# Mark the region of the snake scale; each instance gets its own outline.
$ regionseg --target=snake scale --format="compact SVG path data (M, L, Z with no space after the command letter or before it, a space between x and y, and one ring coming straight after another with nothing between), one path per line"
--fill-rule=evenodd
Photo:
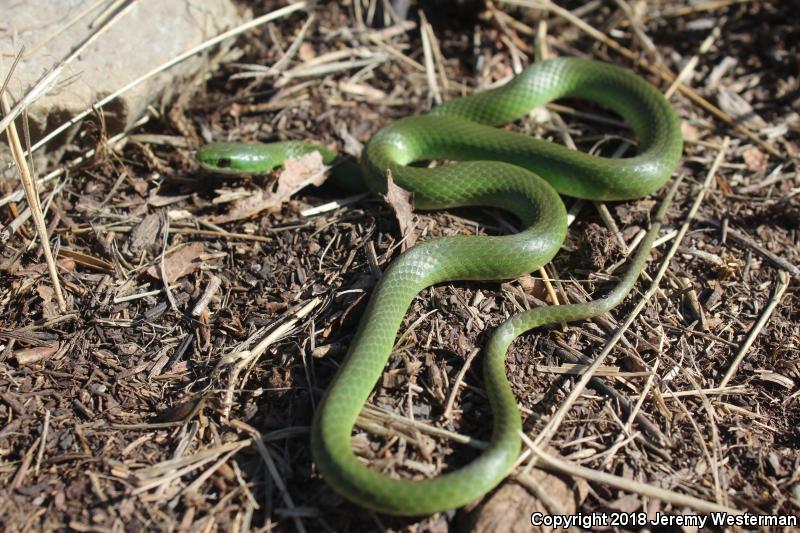
M519 454L521 423L516 401L505 374L505 354L511 342L526 331L544 324L581 320L604 313L620 303L631 290L646 261L668 201L664 202L629 264L627 272L608 295L592 302L535 308L512 317L494 330L483 353L483 385L494 417L490 445L472 462L454 471L425 480L396 479L367 467L353 453L349 442L356 419L385 368L406 311L417 294L426 287L453 280L504 280L528 274L551 260L566 238L567 214L559 195L602 201L636 199L658 190L675 170L683 148L679 120L669 103L656 88L624 68L590 60L559 58L536 63L499 88L448 101L424 115L404 118L385 126L370 139L362 154L363 181L376 193L385 193L388 171L398 186L414 192L416 208L435 209L472 205L495 206L512 212L524 228L516 234L499 236L460 236L432 239L415 245L393 261L377 284L346 357L315 414L311 435L312 453L321 474L338 493L365 507L393 515L422 515L467 504L493 489L508 473ZM614 111L626 121L638 139L637 155L620 159L592 156L548 141L496 128L525 116L532 108L560 98L588 100ZM328 164L338 156L321 145L298 140L269 144L215 143L202 147L197 156L203 167L219 172L264 173L301 154L319 150ZM431 168L410 165L416 161L448 160L454 163Z

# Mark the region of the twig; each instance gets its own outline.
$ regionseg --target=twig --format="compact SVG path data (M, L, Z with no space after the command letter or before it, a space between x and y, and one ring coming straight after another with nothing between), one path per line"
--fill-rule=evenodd
M244 233L238 233L222 231L214 231L182 227L170 228L170 233L175 234L215 237L226 239L251 241L262 242L271 242L273 238L261 235L252 235ZM113 225L89 227L80 227L68 231L72 234L76 235L80 234L104 231L111 233L119 232L120 233L126 233L132 231L132 226L117 226Z
M429 90L429 97L434 104L442 104L442 96L437 82L432 47L432 30L423 12L419 10L420 22L420 31L424 55L425 68Z
M114 296L113 302L116 304L133 301L151 296L159 295L162 291L160 288L155 290L147 291L145 292L132 294L124 296Z
M38 437L32 444L25 453L20 464L9 486L8 484L9 490L13 491L23 483L28 473L33 456L34 450L38 447L41 437Z
M692 3L686 6L681 6L667 10L658 13L657 17L663 19L680 17L697 13L722 9L731 5L750 3L757 0L709 0L704 2ZM655 17L646 15L642 17L642 22L648 22ZM624 27L628 21L624 20L619 24Z
M295 505L287 488L273 460L269 451L261 437L260 433L256 432L250 434L267 468L267 470L273 482L278 489L288 509L293 510ZM299 516L293 513L292 519L298 532L305 533L305 527Z
M659 360L657 358L643 389L636 403L630 411L625 426L627 432L631 432L634 420L636 420L639 415L640 410L651 388L655 378L656 377L659 364Z
M280 59L271 66L268 71L268 74L277 76L296 54L303 42L308 31L315 20L315 16L312 12L299 31L292 43Z
M212 465L196 478L193 482L182 489L173 501L176 501L182 494L191 494L197 491L208 478L212 475L236 453L240 450L236 448L225 454Z
M734 229L727 227L725 231L727 235L731 237L738 242L749 247L771 262L777 267L786 271L792 276L800 275L800 268L766 249L750 237ZM707 219L703 221L717 228L723 228L723 224L712 219Z
M282 339L291 332L297 323L311 313L322 300L318 298L314 298L297 311L292 318L281 324L263 338L256 346L251 349L236 350L222 357L215 366L214 371L231 364L236 363L229 378L229 384L226 390L223 406L223 418L228 418L233 402L234 391L240 372L247 366L256 362L261 355L273 344ZM265 331L261 329L242 344L246 345Z
M47 229L34 179L30 172L14 121L8 123L7 134L8 142L18 169L29 207L33 216L34 223L47 264L60 312L65 313L67 309L57 270L57 266L50 246ZM4 92L0 97L4 114L9 117L10 107L7 96Z
M4 94L20 61L24 51L24 48L22 48L15 57L10 68L3 81L3 83L0 87L0 95Z
M599 202L593 202L594 205L603 222L611 232L619 245L623 255L628 256L630 252L623 236L607 207L605 203Z
M604 484L624 490L668 502L678 506L686 506L702 512L719 512L738 515L744 512L691 496L682 494L651 485L630 480L574 464L557 458L542 451L528 436L521 432L521 436L527 446L529 451L547 467L557 472Z
M711 47L720 34L720 30L721 24L717 24L709 35L703 42L699 48L698 52L694 55L690 59L681 70L678 75L664 94L668 100L679 87L694 71L699 61L700 55L705 54Z
M731 365L718 385L720 388L725 387L730 380L735 374L748 349L749 349L756 337L764 327L783 296L789 284L789 276L786 272L782 270L778 272L778 283L773 294L758 320L748 335L745 341L737 353Z
M544 266L539 268L539 272L548 294L551 300L551 305L559 305L559 300L557 295L553 287L549 276Z
M383 426L394 423L412 428L431 435L441 437L456 442L467 445L473 448L482 450L488 448L488 443L484 441L465 435L437 427L431 425L421 421L408 418L379 408L369 404L365 404L359 418L358 424L367 429L366 424L372 418L379 420Z
M722 485L724 477L720 475L720 464L723 454L719 437L719 430L716 421L716 411L706 395L700 394L699 397L708 417L708 424L711 430L710 432L704 427L702 432L694 420L695 416L687 410L683 402L679 400L677 402L687 419L696 431L697 438L712 474L714 482L715 496L715 500L723 504L728 504L728 496L727 492ZM680 369L695 390L699 390L700 386L685 367L681 367ZM711 448L705 444L704 435L708 433L711 435Z
M318 206L306 209L300 212L301 217L309 217L314 216L331 211L358 201L368 196L371 193L361 193L338 200L335 200Z
M0 230L0 244L10 239L20 228L23 224L29 220L32 214L30 207L27 207L5 227ZM49 194L43 214L47 214L49 207L55 196L61 192L66 184L66 180L54 188Z
M651 55L657 55L657 49L654 43L645 33L641 19L641 17L637 17L630 5L624 0L614 0L624 13L636 37Z
M442 418L447 419L450 417L454 402L461 384L466 373L475 357L480 351L480 349L476 348L469 354L453 383L450 394L447 400L445 408L442 415Z
M589 385L602 394L609 396L619 404L623 412L629 416L628 426L632 426L634 420L640 425L645 432L662 446L672 446L669 438L663 434L657 425L649 419L647 415L640 412L638 408L643 401L649 387L647 384L639 402L634 407L627 397L598 377L593 377ZM570 352L567 345L558 342L561 349L556 352L569 362L588 365L591 361L578 351ZM649 374L648 383L652 382L656 374L657 363ZM642 438L643 443L650 444L646 439Z
M45 419L43 423L43 427L41 436L40 445L37 456L36 464L34 468L34 473L38 473L40 468L41 463L45 451L47 438L48 436L50 422L50 418L51 414L48 408L45 413Z
M217 275L212 275L205 290L190 314L196 317L200 315L208 306L212 298L221 286L221 280Z

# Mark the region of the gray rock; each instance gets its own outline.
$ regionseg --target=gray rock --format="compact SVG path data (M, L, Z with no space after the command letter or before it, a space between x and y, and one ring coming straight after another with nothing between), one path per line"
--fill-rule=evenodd
M68 65L48 92L27 108L34 141L44 133L57 127L76 114L156 67L208 39L242 22L242 16L230 0L149 0L136 2L83 52ZM23 97L40 78L62 60L94 31L92 24L108 4L79 0L29 0L24 2L11 2L14 6L3 10L3 20L0 24L0 77L5 77L17 53L24 45L25 51L8 87L13 101ZM124 93L121 97L103 108L109 134L113 134L132 124L165 89L196 72L202 66L203 56L194 56ZM94 9L86 11L93 3Z

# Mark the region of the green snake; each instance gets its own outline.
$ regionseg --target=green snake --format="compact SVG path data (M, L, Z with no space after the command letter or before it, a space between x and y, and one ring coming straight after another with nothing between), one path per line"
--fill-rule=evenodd
M668 201L664 202L618 285L605 298L585 303L539 307L513 316L494 331L483 353L483 383L494 418L490 444L474 461L454 471L425 480L396 479L371 469L357 458L350 446L352 430L393 349L404 315L418 292L431 285L456 280L504 280L528 274L550 261L562 245L567 231L567 214L559 194L597 201L636 199L659 189L676 168L683 147L679 119L659 90L626 69L599 62L573 58L561 58L535 63L502 87L445 102L424 115L404 118L384 127L371 138L361 155L362 178L373 192L386 193L388 172L397 185L414 193L416 207L427 210L471 205L492 206L511 211L525 228L516 234L500 236L460 236L431 239L410 248L391 263L376 286L347 355L315 414L311 435L312 454L321 474L339 494L367 508L394 515L422 515L462 506L489 492L505 478L520 453L521 417L506 374L504 360L508 346L518 336L540 325L585 319L608 311L625 298L643 269ZM638 140L637 155L620 159L592 156L548 141L496 128L525 116L533 108L563 97L592 101L617 113L630 125ZM266 173L287 159L318 150L329 165L337 154L312 142L290 141L271 144L213 143L197 152L201 166L214 171L241 173ZM431 168L410 164L434 159L455 162Z

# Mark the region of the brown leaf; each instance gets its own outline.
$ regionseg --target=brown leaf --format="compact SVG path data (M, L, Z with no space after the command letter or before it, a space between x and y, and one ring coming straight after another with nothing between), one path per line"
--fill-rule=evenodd
M174 251L165 257L164 262L164 269L166 273L166 281L171 284L182 277L187 275L198 269L201 263L197 261L204 252L204 244L200 242L193 242ZM161 268L159 263L148 268L147 273L152 277L161 281Z
M250 218L265 210L276 210L295 193L306 186L311 185L320 186L327 178L326 167L323 162L322 155L318 152L312 152L302 156L298 159L289 159L284 162L284 168L279 176L277 188L274 193L262 190L255 194L231 204L231 209L225 214L210 217L211 221L217 224Z
M209 217L212 222L218 224L250 218L263 211L271 208L278 204L273 194L267 191L262 190L249 197L233 202L229 211L224 214Z
M790 378L779 373L760 369L756 371L756 378L762 381L770 382L777 385L785 388L789 390L793 389L795 385L794 381Z
M322 154L316 151L304 155L297 159L289 159L284 162L284 167L279 176L277 189L275 195L281 198L281 202L299 190L310 184L317 186L322 185L327 178L326 167L323 162Z
M413 200L413 194L405 190L394 184L391 171L387 171L387 193L384 198L394 212L399 224L404 241L401 249L405 250L413 246L417 239L417 234L413 231L415 226L413 210L412 204Z
M133 189L142 197L146 196L149 186L149 181L139 177L128 177Z
M155 422L172 422L183 421L197 411L206 398L202 397L201 398L180 403L166 409L156 415Z

